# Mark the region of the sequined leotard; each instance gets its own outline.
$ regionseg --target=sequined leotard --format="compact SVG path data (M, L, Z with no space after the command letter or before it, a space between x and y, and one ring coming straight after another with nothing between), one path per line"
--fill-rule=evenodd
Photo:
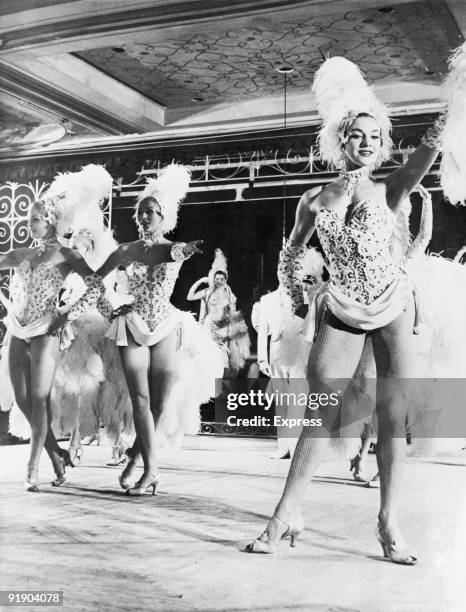
M165 262L154 266L150 266L139 262L134 262L127 268L128 280L128 291L134 298L133 305L135 310L146 323L151 332L154 328L176 310L170 301L182 262Z
M48 263L42 263L32 270L29 260L24 260L16 269L10 285L10 295L14 313L19 323L23 325L28 325L37 321L41 318L56 311L55 301L59 290L63 283L62 275L56 267Z
M370 304L376 299L402 274L391 253L390 247L396 216L384 202L363 200L355 205L346 224L345 217L336 211L322 208L317 213L315 224L319 239L324 250L328 263L331 282L344 294L363 304Z

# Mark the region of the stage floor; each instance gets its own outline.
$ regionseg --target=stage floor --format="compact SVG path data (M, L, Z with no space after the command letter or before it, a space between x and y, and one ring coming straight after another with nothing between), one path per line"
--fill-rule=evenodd
M175 454L160 451L163 479L159 495L129 498L118 488L117 476L121 468L106 466L111 454L108 447L84 447L83 466L68 471L68 481L59 489L48 484L53 472L44 456L41 469L42 491L36 495L22 490L28 446L0 447L1 508L0 513L0 590L63 590L65 611L263 611L301 610L306 611L441 612L466 609L466 453L427 460L408 458L400 514L405 535L420 562L416 567L398 566L383 560L375 536L378 489L367 489L351 480L348 462L334 461L323 465L307 495L303 510L306 528L294 550L284 541L277 555L253 555L243 552L245 545L260 533L281 492L289 461L273 461L267 458L276 445L270 440L199 437L186 439L184 448ZM374 455L368 458L375 472Z

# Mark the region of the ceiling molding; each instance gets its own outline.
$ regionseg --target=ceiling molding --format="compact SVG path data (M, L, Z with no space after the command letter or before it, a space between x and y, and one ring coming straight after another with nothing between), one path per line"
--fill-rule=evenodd
M284 133L283 119L266 123L257 121L248 125L202 126L195 129L179 131L175 130L169 130L162 133L89 138L59 142L39 149L33 147L13 155L7 151L0 151L0 164L15 161L57 157L73 157L80 155L138 151L145 150L192 146L203 143L229 140L244 144L246 138L248 142L253 138L265 142L276 137L278 133ZM406 121L405 117L409 117L409 124L414 122L413 117L417 115L424 121L426 115L436 114L444 109L444 105L440 102L435 103L422 101L407 108L392 109L391 116L399 119L393 123L397 130ZM295 131L309 134L315 132L321 121L315 112L307 116L288 120L287 132Z
M144 31L215 20L230 19L267 13L274 11L288 11L292 9L307 9L309 15L318 14L324 10L326 14L387 6L387 0L261 0L239 0L224 4L214 0L190 0L183 2L162 4L158 2L152 6L136 9L114 12L95 11L90 15L78 16L74 13L67 19L58 19L41 24L31 24L26 20L23 28L9 29L7 17L0 21L0 31L2 35L0 54L43 46L50 47L47 52L58 52L52 49L57 46L62 47L67 40L102 36L132 31ZM407 3L413 0L391 0L390 5L398 5Z
M134 131L134 125L128 123L122 119L118 119L108 114L102 109L97 108L45 83L41 80L35 79L18 70L0 63L0 91L4 92L10 97L22 100L23 104L29 102L36 108L43 108L48 115L54 114L61 119L67 119L100 134L119 134Z

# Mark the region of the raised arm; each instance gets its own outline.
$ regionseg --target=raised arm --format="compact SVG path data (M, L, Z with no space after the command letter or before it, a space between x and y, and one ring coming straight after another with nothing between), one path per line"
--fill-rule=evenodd
M435 121L432 127L428 130L421 143L409 157L407 161L403 166L392 173L386 178L387 194L387 203L390 208L396 212L399 208L400 204L412 193L430 169L435 161L440 150L440 137L443 126L445 122L445 115L441 114Z
M303 262L306 251L306 245L314 231L315 215L314 207L316 207L319 196L321 192L321 188L315 188L306 192L302 197L297 208L294 227L286 244L282 249L280 253L277 273L280 285L284 287L291 300L293 311L300 316L306 316L302 308L304 305L304 296L302 283L303 275Z
M202 299L205 294L205 289L197 291L198 287L202 284L208 284L209 282L208 277L203 277L194 283L189 290L188 294L186 299L189 301L193 301Z

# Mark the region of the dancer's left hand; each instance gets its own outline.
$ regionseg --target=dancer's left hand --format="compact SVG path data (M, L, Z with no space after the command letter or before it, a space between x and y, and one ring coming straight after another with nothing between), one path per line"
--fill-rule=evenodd
M62 314L57 316L57 318L53 321L49 327L47 334L49 336L59 336L64 329L68 321L66 314Z
M203 252L199 247L199 245L203 244L203 240L197 240L188 243L184 246L183 251L183 252L186 257L190 257L195 254L202 254Z

